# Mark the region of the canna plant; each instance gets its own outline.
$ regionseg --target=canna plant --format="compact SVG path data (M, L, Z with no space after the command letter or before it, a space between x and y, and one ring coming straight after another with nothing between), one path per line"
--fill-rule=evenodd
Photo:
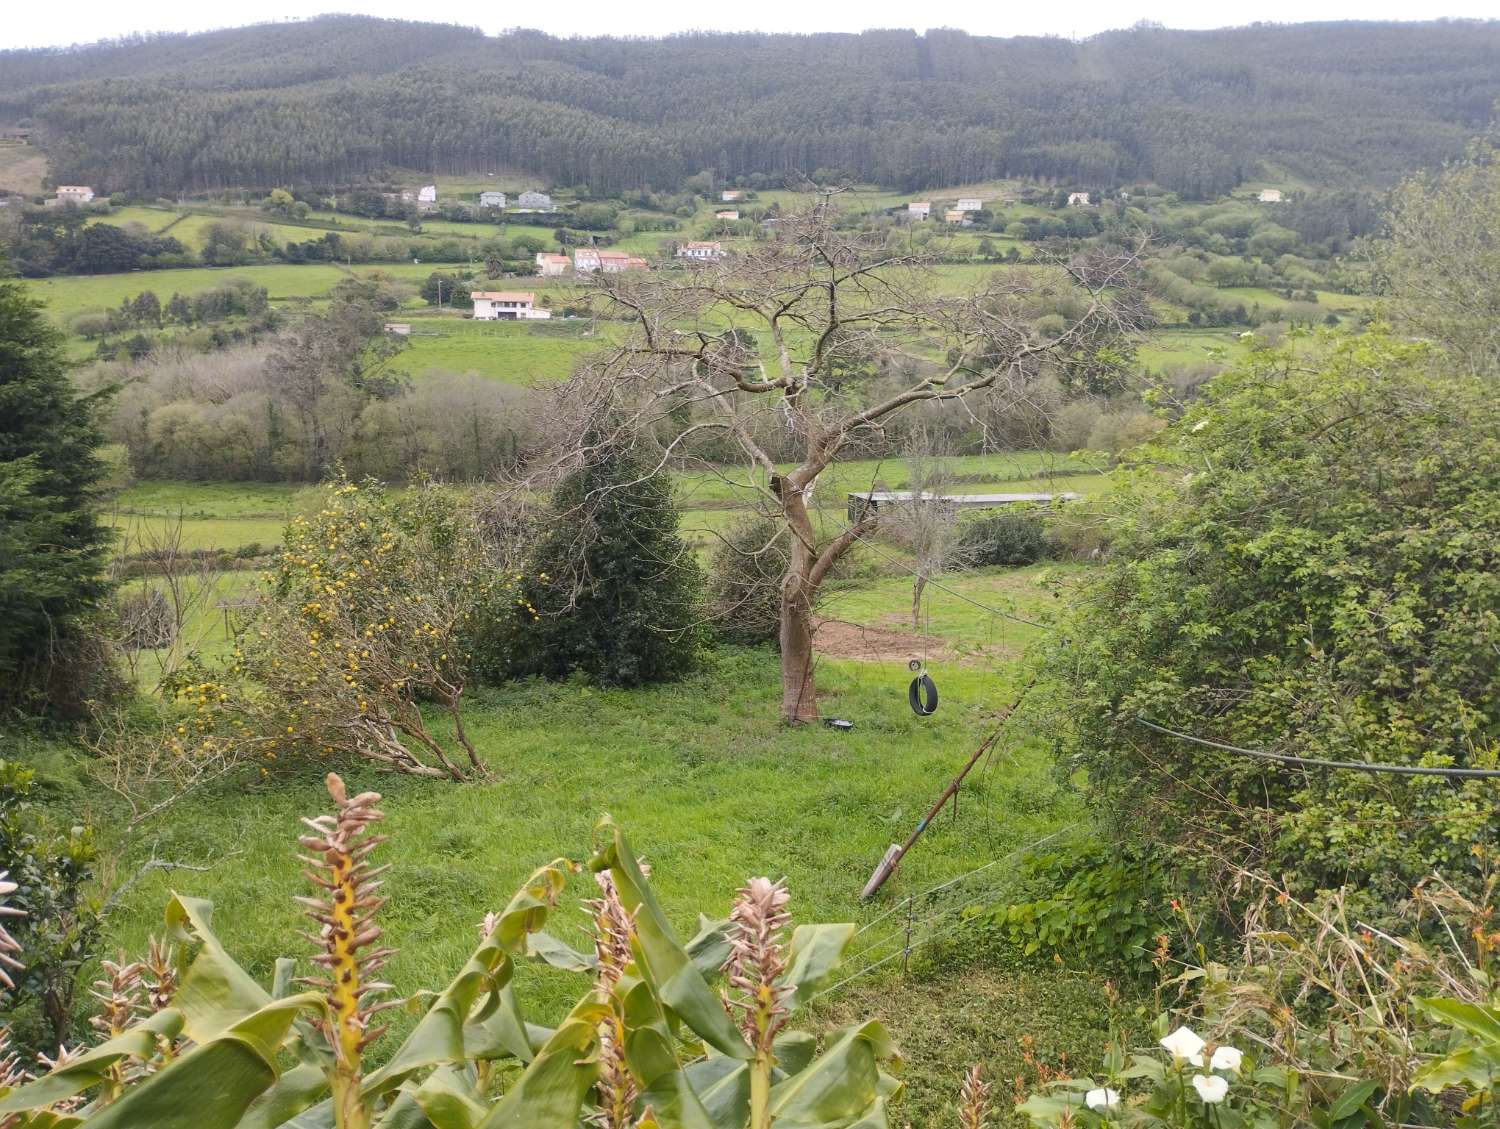
M674 932L624 834L605 818L589 867L599 893L586 904L594 925L593 952L582 953L543 931L576 864L561 858L536 870L501 911L486 916L477 947L447 987L405 1001L418 1018L398 1047L387 1047L377 1017L392 1001L378 970L391 951L380 943L379 795L349 795L341 779L328 775L333 812L309 820L301 844L314 894L300 899L316 929L308 933L317 975L298 981L291 960L278 961L270 987L259 984L234 961L213 933L211 904L177 894L166 905L167 938L137 964L110 967L99 991L107 1005L103 1041L60 1062L32 1081L13 1073L0 1080L0 1125L8 1129L500 1129L576 1129L580 1126L671 1129L882 1129L901 1086L885 1069L896 1055L880 1024L868 1021L828 1036L820 1056L813 1035L790 1029L790 1020L837 968L853 935L853 925L789 925L785 886L757 877L740 890L730 920L708 921L685 943ZM516 966L540 961L587 977L587 989L554 1029L527 1022L513 988ZM726 972L722 995L712 984Z

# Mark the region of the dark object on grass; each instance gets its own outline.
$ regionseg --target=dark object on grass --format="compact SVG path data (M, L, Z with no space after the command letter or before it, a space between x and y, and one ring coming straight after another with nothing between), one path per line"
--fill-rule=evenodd
M851 720L829 718L824 720L824 725L830 728L844 732L852 730L855 726Z
M919 716L929 716L934 713L938 707L938 694L934 683L930 676L925 672L910 682L908 698L911 709Z

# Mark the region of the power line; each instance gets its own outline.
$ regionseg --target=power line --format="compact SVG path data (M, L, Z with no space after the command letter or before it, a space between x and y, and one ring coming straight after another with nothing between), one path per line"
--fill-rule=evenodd
M1241 755L1287 765L1414 776L1426 776L1463 779L1500 779L1500 769L1464 768L1386 764L1373 762L1353 762L1304 757L1246 748L1199 737L1163 726L1143 718L1136 718L1138 723L1150 729L1199 745Z

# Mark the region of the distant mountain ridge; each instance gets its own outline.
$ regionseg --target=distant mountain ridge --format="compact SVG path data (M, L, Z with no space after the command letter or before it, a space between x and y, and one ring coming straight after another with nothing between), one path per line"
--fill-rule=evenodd
M1150 180L1189 196L1215 195L1270 168L1325 186L1382 185L1453 156L1490 124L1500 95L1500 21L1264 25L1199 33L1142 27L1074 42L1052 38L987 38L951 31L800 35L695 33L661 39L561 39L525 30L488 38L475 29L350 15L189 35L148 36L79 48L0 52L0 125L30 121L49 152L54 180L157 193L294 183L348 184L397 167L456 173L517 166L598 191L672 187L706 167L726 177L831 170L906 190L1021 175L1099 187Z

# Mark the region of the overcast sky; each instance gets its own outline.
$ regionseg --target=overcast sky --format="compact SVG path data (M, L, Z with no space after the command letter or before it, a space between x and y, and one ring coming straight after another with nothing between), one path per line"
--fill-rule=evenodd
M1436 0L1426 5L1407 0L1253 0L1232 6L1195 0L1076 0L1043 4L1028 0L948 0L940 4L919 4L904 0L757 0L753 3L706 4L699 0L567 0L561 3L483 4L424 8L407 0L356 0L342 9L390 17L476 24L490 34L519 24L557 34L657 35L692 29L775 31L779 32L856 31L872 27L952 27L987 35L1050 34L1079 37L1148 19L1176 28L1205 28L1257 21L1284 22L1342 19L1364 20L1496 16L1498 0ZM193 31L248 22L305 17L338 5L274 0L225 7L197 0L151 0L135 4L109 0L74 0L55 6L35 0L7 0L0 24L0 47L24 47L85 42L141 31Z

